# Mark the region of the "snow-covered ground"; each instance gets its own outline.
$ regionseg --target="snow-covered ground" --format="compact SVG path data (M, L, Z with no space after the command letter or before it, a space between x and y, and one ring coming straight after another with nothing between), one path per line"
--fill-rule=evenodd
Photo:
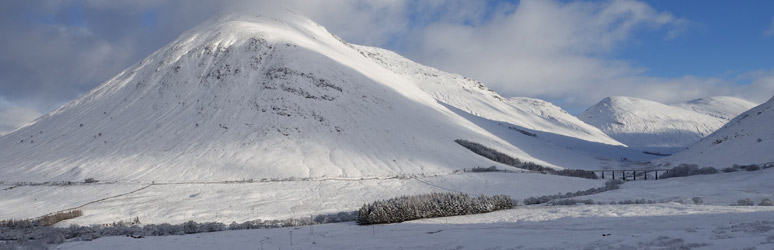
M363 180L355 179L339 179L304 181L258 182L254 183L172 184L157 183L134 193L108 199L81 207L84 216L63 222L61 226L72 224L87 225L126 221L138 217L142 223L180 223L190 220L205 222L214 221L226 223L255 220L303 218L314 215L358 210L365 203L402 195L423 194L434 192L462 192L474 195L483 194L489 195L506 194L516 199L545 195L578 191L602 186L604 181L528 173L457 173L433 177L417 177ZM0 211L0 219L13 219L30 218L69 208L78 207L89 202L140 189L148 185L96 184L94 185L58 187L44 186L26 186L3 191L0 195L0 207L7 208Z
M53 212L75 208L88 203L102 199L130 192L143 187L145 185L137 184L90 184L88 185L52 186L22 186L16 187L9 185L0 185L0 216L0 220L33 218Z
M774 245L774 207L740 207L697 205L684 205L672 203L651 205L586 205L566 207L533 207L499 211L487 214L429 219L389 225L357 226L353 222L289 228L231 231L178 236L149 237L140 239L121 236L100 238L90 242L70 242L60 245L55 249L694 249L771 249Z
M290 228L231 231L180 236L149 237L138 239L127 237L106 237L87 242L69 242L58 246L57 249L229 249L237 248L276 249L672 249L774 249L774 207L760 206L729 206L738 199L749 198L755 200L774 197L774 187L769 180L774 176L774 169L755 172L742 172L661 180L627 182L618 190L585 197L600 201L618 201L628 199L648 199L668 201L660 204L631 205L520 206L514 209L485 214L428 219L385 225L359 226L351 222ZM533 179L542 175L489 173L507 179L519 176L516 181L535 180L522 187L536 187L507 192L510 188L496 182L504 189L490 190L494 193L522 194L552 193L557 189L537 191L542 187L556 187L557 183L535 184L546 180ZM467 175L460 175L453 178L439 178L432 184L454 186L458 184L455 178L468 179ZM696 196L704 198L705 204L696 206L689 199ZM491 188L469 186L460 188L478 191Z

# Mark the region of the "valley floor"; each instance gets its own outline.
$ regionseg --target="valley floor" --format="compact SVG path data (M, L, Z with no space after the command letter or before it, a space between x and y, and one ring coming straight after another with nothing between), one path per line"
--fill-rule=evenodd
M136 239L129 237L105 237L90 241L73 241L58 245L57 249L380 249L724 249L774 249L774 206L736 206L739 199L751 199L757 204L763 199L774 199L774 168L752 172L741 172L667 179L627 182L619 189L576 199L591 199L603 205L547 206L543 205L519 206L514 209L485 214L420 220L388 225L358 226L353 222L288 228L246 230ZM62 222L57 226L102 224L138 217L142 223L180 223L190 220L201 222L217 221L227 223L259 219L306 218L311 215L355 210L365 203L394 196L435 192L463 192L473 194L507 194L520 201L528 197L578 191L602 186L604 181L526 173L461 173L441 176L359 180L330 180L213 184L96 184L59 187L53 186L25 186L8 189L8 185L0 186L0 218L28 218L70 207L82 206L84 216ZM612 201L651 200L656 204L625 205L608 205ZM697 205L692 201L697 196L705 203Z
M137 217L142 223L151 224L169 223L177 224L192 220L199 222L241 222L258 219L266 220L275 219L305 218L314 215L358 210L364 203L404 195L425 194L433 192L461 192L476 195L481 194L492 195L505 194L520 200L532 196L571 192L603 186L603 181L529 173L459 173L430 177L412 177L377 179L343 179L296 181L278 181L243 183L197 183L98 184L63 186L23 186L0 191L0 209L0 219L31 218L70 208L79 208L84 212L84 216L62 222L62 227L70 224L87 225L129 221Z
M773 249L774 243L774 207L741 207L698 205L687 205L672 203L649 205L587 205L556 207L525 207L486 214L430 219L388 225L358 226L351 222L291 228L230 231L179 236L150 237L139 239L128 237L106 237L87 242L70 242L60 245L55 249L327 249L627 249Z

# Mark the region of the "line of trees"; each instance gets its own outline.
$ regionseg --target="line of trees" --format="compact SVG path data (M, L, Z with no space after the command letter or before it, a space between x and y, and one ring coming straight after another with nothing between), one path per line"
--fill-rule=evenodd
M496 150L477 143L461 139L457 139L455 142L477 154L494 161L521 169L555 175L593 179L598 179L597 175L594 172L590 171L575 169L569 169L557 170L534 163L533 162L523 161L500 152Z
M462 193L434 193L430 194L407 196L403 196L385 200L376 201L372 203L364 204L358 212L357 223L361 225L389 223L394 223L419 219L452 216L485 213L500 210L513 208L516 204L510 196L504 195L487 196L483 195L475 197Z
M32 223L32 220L25 220L24 226L12 226L7 223L0 224L0 249L47 249L46 244L60 244L69 239L76 240L90 240L110 236L130 236L134 237L180 235L231 230L274 228L354 221L357 219L357 211L352 211L318 215L301 219L265 220L254 220L241 223L232 222L230 225L218 222L209 222L199 223L192 221L179 224L171 224L167 223L139 225L139 217L130 223L121 222L113 223L109 226L96 225L92 226L85 226L73 225L64 228L44 226L39 223Z
M549 202L553 200L562 199L566 199L581 196L590 195L613 190L619 189L621 184L624 182L620 180L611 180L606 182L604 187L592 188L585 190L574 192L568 192L564 194L559 193L559 194L541 196L535 197L531 197L524 199L523 203L526 205L530 205L541 204Z
M11 220L5 221L0 222L0 227L5 227L13 229L24 229L38 227L43 227L50 226L62 221L82 216L83 214L82 210L76 210L63 211L45 215L38 218L32 219Z

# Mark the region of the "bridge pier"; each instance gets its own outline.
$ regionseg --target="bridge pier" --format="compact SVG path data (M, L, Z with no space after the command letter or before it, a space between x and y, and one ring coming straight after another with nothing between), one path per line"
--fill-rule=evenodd
M659 175L664 173L668 173L668 170L588 170L593 172L598 173L601 179L606 179L606 172L610 172L610 176L612 180L616 179L617 172L620 173L620 180L629 181L637 181L637 173L642 172L644 176L638 180L641 180L648 180L648 174L652 172L655 177L651 179L659 180ZM626 176L631 173L632 177L631 179Z

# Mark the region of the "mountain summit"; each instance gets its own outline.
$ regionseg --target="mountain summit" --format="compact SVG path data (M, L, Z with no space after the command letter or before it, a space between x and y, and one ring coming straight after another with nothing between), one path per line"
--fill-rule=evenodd
M681 149L698 141L721 127L733 117L753 107L753 103L733 97L716 97L699 99L674 105L668 105L639 98L615 96L606 98L592 106L579 116L581 120L601 130L613 138L631 147L642 148L656 148L670 150Z
M186 32L177 39L84 95L28 125L0 138L0 168L4 174L0 181L78 180L89 177L105 180L219 180L281 178L359 178L369 176L446 173L463 168L493 165L490 161L454 143L455 138L473 140L523 159L551 166L596 164L593 156L554 145L546 139L508 139L521 134L507 128L512 127L600 145L622 145L595 128L578 121L544 117L521 108L474 80L416 64L389 51L346 43L309 19L293 13L284 13L275 17L234 14L220 16ZM551 152L540 148L563 148ZM522 150L523 145L532 145L530 149Z

